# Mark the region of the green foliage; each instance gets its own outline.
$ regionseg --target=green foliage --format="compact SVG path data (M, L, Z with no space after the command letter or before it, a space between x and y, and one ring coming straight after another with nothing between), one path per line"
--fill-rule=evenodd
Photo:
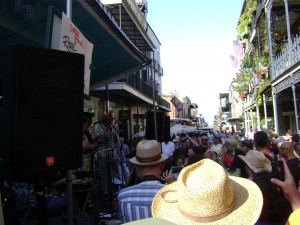
M238 92L240 95L247 91L248 91L249 87L249 83L250 83L253 77L253 74L250 69L246 68L243 68L241 71L241 72L237 77L235 81L236 81L236 85L233 87L234 91Z
M162 105L163 103L163 98L162 100L161 96L157 95L156 97L156 101L158 105Z
M255 0L249 0L246 2L246 6L244 11L241 15L239 19L239 22L237 26L238 36L237 38L240 40L244 39L243 38L247 39L250 38L250 34L251 30L250 31L251 23L253 18L253 14L256 9L257 5L257 1Z

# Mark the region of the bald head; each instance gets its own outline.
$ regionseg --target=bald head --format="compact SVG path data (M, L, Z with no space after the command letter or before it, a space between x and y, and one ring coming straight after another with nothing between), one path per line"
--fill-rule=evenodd
M283 142L280 148L280 154L284 157L288 159L293 156L294 156L294 152L293 145L291 142Z

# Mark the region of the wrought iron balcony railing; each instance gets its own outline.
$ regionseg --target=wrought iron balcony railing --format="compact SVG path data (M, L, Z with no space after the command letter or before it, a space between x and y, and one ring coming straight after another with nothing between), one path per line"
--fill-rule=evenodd
M271 62L271 81L277 78L278 77L297 63L299 63L300 61L300 39L299 35L295 35L294 40L293 38L291 46L287 45Z
M131 75L121 80L122 81L126 83L134 88L138 90L147 96L147 97L152 98L153 96L153 90L152 86L143 80L141 79L136 75Z

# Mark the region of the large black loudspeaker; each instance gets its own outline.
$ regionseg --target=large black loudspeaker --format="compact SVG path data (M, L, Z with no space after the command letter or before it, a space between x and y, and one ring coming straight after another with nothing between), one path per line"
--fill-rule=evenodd
M35 175L56 170L77 168L81 165L82 157L82 133L83 99L84 59L83 55L48 49L43 49L21 46L13 46L0 50L0 171L0 178L12 178L16 180L24 180Z
M161 142L162 141L166 138L164 137L170 136L170 118L169 116L165 116L164 112L156 112L156 116L157 132L157 141ZM154 112L147 112L146 123L146 127L145 138L150 140L155 139L155 137Z

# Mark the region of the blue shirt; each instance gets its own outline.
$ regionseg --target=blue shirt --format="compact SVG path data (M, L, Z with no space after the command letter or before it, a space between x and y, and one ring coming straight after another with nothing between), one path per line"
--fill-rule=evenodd
M118 196L120 216L123 223L137 220L152 217L151 207L153 199L156 194L164 185L158 181L144 181L139 184L123 189L119 192Z

